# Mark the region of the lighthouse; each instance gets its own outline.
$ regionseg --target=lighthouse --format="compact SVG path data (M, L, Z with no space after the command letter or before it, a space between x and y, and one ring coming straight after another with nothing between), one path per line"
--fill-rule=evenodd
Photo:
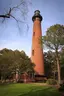
M33 26L33 31L32 40L32 44L31 57L32 62L35 64L34 71L35 69L35 75L40 77L44 76L44 64L43 53L43 49L41 44L40 43L40 39L42 36L41 22L43 18L42 17L40 14L40 11L38 10L37 9L34 13L33 18L32 16Z

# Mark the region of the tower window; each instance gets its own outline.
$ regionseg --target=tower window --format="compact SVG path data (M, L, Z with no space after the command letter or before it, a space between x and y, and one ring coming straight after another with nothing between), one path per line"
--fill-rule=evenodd
M32 54L34 57L34 50L32 50Z
M35 36L35 32L33 32L33 36Z

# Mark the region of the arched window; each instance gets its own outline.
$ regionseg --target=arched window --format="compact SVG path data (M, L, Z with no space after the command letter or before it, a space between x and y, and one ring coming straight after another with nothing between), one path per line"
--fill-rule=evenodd
M34 50L32 50L32 54L34 57Z
M33 36L35 36L35 32L33 32Z

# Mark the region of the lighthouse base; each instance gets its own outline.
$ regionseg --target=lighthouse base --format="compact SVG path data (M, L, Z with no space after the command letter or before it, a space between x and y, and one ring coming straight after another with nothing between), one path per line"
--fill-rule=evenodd
M46 82L47 78L45 75L35 75L35 82Z

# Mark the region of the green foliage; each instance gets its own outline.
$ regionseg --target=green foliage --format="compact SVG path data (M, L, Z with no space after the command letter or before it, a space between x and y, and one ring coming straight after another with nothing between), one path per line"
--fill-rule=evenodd
M48 52L44 52L44 61L45 73L48 78L57 79L57 66L56 61L55 52L49 51ZM61 80L63 80L64 78L64 49L62 49L59 53L59 57L61 70Z
M58 81L60 85L61 79L60 81L61 77L60 70L60 65L59 54L59 50L63 48L64 46L64 26L59 24L55 24L57 25L54 25L47 29L46 34L46 35L42 37L42 42L50 49L55 51L56 62L58 71Z
M62 50L60 52L60 62L62 65L63 67L64 63L64 48L62 48Z
M59 91L64 92L64 84L62 84L59 89Z
M54 79L49 79L45 82L50 85L56 85L57 83L58 82Z
M46 34L47 35L42 37L43 41L44 44L49 48L54 50L58 49L57 50L64 46L64 26L59 24L55 24L57 25L54 25L47 29Z
M57 68L55 55L55 52L49 51L48 52L44 52L44 61L45 73L48 78L54 77L52 78L55 79L54 74L55 71L56 73Z
M34 65L31 61L29 57L26 55L24 51L21 51L21 52L17 50L13 51L5 48L6 49L0 50L0 79L3 79L12 78L13 74L17 74L16 73L18 70L19 74L25 72L31 71L34 72L33 68L34 70L33 66L34 68Z
M61 78L63 81L64 77L64 47L60 52L60 62L61 66L60 64L61 68Z

